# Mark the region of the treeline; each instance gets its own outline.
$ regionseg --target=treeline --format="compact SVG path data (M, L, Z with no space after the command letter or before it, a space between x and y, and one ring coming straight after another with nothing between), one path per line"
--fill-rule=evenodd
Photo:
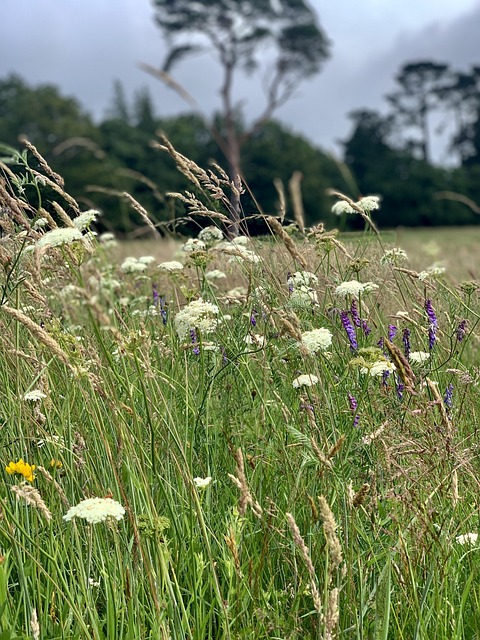
M385 116L369 110L352 113L353 131L344 144L344 157L340 163L273 119L252 135L242 150L242 170L249 189L243 200L244 214L249 215L262 211L269 214L278 211L278 192L273 181L280 181L286 193L287 218L293 218L289 182L296 171L302 174L301 188L307 225L323 221L328 227L339 223L331 214L331 198L325 193L328 188L338 189L355 198L361 194L380 193L385 202L376 219L382 228L400 225L476 224L478 215L460 199L480 202L480 113L479 68L469 74L459 74L455 86L448 66L433 79L426 68L406 79L399 73L397 93L389 98L391 113ZM149 93L145 90L128 100L119 82L115 84L110 108L101 122L96 123L75 99L63 96L56 87L47 85L31 87L16 75L0 81L0 143L19 148L19 136L25 135L44 156L53 169L64 177L67 190L86 208L101 209L103 228L123 233L134 230L141 222L121 193L128 192L145 207L155 222L166 222L184 215L181 203L167 195L191 187L177 170L171 158L150 144L161 130L179 151L205 168L213 160L225 167L225 158L211 135L210 128L198 115L188 114L167 118L158 117ZM435 112L448 107L453 112L450 145L458 166L451 168L432 166L430 158L430 119ZM217 115L215 129L221 131L222 123ZM354 227L358 220L352 217L346 223Z

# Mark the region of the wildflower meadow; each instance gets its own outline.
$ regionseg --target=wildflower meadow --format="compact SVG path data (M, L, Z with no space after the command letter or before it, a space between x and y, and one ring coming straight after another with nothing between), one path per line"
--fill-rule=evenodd
M154 239L131 250L109 233L95 234L101 213L80 206L31 144L22 154L4 149L0 182L0 342L1 346L0 639L197 640L245 638L287 640L310 638L464 640L480 638L479 443L479 304L477 283L467 276L460 281L434 259L418 258L377 229L374 220L382 198L372 194L355 202L340 193L331 198L335 214L362 218L365 231L344 236L321 225L303 231L283 223L285 212L263 217L270 234L251 239L240 224L239 234L228 234L230 194L237 187L218 166L202 169L167 145L180 170L191 179L192 192L174 194L198 226L196 237L181 241L161 239L148 213L133 201Z

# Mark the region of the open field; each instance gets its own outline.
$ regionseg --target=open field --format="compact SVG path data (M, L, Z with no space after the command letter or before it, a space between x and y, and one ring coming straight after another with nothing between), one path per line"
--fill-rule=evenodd
M7 184L0 196L9 213L0 247L1 441L3 480L0 490L0 638L163 640L351 638L448 640L480 638L479 443L479 306L477 284L480 229L398 231L379 238L373 233L336 235L318 229L294 241L279 228L270 239L225 241L216 226L203 231L199 242L182 247L161 241L117 245L110 237L97 239L87 233L95 214L89 212L72 216L57 208L59 229L41 210L24 205Z

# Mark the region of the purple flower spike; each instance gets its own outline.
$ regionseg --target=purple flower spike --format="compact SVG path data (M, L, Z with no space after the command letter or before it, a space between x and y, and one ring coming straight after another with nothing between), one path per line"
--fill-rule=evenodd
M466 326L467 322L466 320L462 320L459 324L457 328L456 334L457 340L458 342L462 342L465 337L466 333Z
M250 322L253 327L255 327L257 323L256 320L255 316L257 313L258 312L254 309L253 308L250 317Z
M425 303L425 309L428 317L429 323L429 350L432 350L436 340L436 333L438 325L437 318L430 299L427 299Z
M368 325L366 320L362 320L362 328L365 336L367 336L371 333L371 329Z
M350 411L354 414L353 427L357 427L360 419L360 415L356 412L358 405L358 403L356 399L352 394L348 394L348 398Z
M163 297L159 297L158 302L158 303L160 307L160 312L162 319L163 325L167 325L167 312L165 307L166 305L166 299Z
M194 346L191 352L195 355L199 355L200 353L200 348L198 342L197 335L195 329L191 329L190 332L191 341Z
M341 311L340 316L342 324L347 334L350 343L350 347L352 351L358 350L358 344L357 342L355 330L348 316L348 311Z
M393 325L389 324L388 327L388 337L389 341L393 341L396 335L397 331L397 327Z
M353 299L351 303L350 315L351 315L353 322L354 326L360 327L361 325L361 320L359 315L358 312L357 304L355 299Z
M403 398L404 386L404 384L400 382L398 382L396 386L396 390L398 398L401 399Z
M411 335L410 329L406 328L403 331L403 333L402 338L404 346L404 353L407 360L410 354L410 333Z
M443 399L444 403L447 408L447 409L451 409L453 400L453 393L454 385L450 383L447 388Z

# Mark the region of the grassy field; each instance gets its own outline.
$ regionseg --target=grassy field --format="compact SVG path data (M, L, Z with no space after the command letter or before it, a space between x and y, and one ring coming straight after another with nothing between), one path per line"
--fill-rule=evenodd
M0 244L1 414L2 485L0 491L0 639L29 638L162 639L434 639L443 640L480 638L479 447L478 443L479 393L477 252L480 228L407 231L336 235L317 228L294 240L278 227L270 239L225 241L216 226L200 233L200 244L153 241L129 244L88 234L95 213L68 215L58 207L55 221L36 203L25 204L15 182L0 186L4 236Z

